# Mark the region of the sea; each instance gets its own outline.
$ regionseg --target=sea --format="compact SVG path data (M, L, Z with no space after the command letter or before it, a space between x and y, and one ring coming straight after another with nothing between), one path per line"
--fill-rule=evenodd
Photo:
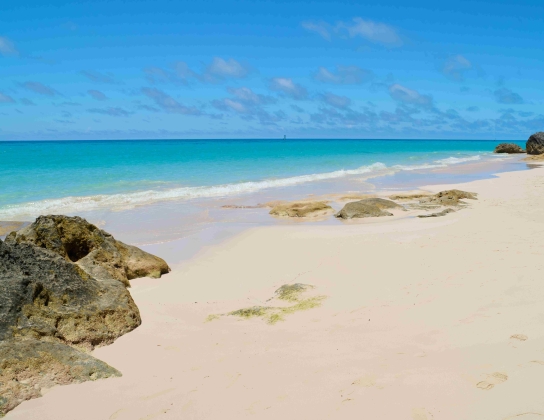
M253 205L272 200L299 199L336 193L373 193L386 190L413 189L423 185L462 182L494 176L497 172L527 169L526 165L517 156L498 155L491 153L499 141L305 139L288 140L241 139L237 140L152 140L122 141L0 141L0 221L30 221L42 214L80 215L132 242L151 243L176 239L199 231L213 223L222 222L272 223L261 209L244 212L224 210L225 205ZM522 146L524 142L513 141Z

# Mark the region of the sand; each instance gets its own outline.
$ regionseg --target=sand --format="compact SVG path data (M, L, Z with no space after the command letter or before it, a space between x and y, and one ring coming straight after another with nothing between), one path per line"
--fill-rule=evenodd
M453 187L478 193L479 201L470 201L470 207L440 218L394 217L368 222L325 224L314 223L254 228L201 251L187 261L170 261L173 272L161 279L133 279L131 292L142 314L143 326L92 353L121 371L124 377L53 388L44 397L24 403L6 416L10 419L70 420L229 419L312 419L473 420L502 419L531 420L544 419L544 262L544 167L528 171L504 173L492 179L451 186L427 187L431 192ZM327 296L318 307L290 314L273 325L264 319L221 316L206 323L209 315L227 313L241 308L277 304L269 300L280 285L297 283L313 285L312 293ZM159 256L176 255L176 243L168 243Z

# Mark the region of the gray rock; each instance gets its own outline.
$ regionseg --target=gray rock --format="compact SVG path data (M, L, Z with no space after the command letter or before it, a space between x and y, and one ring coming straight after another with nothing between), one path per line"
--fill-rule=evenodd
M62 344L33 340L27 340L15 341L11 340L0 342L0 418L24 401L35 398L40 397L42 388L49 388L55 385L63 385L105 378L122 376L120 372L103 362L83 352Z
M67 344L91 349L95 346L111 343L118 337L136 328L141 322L139 312L124 284L116 279L108 277L98 279L91 276L78 265L47 249L41 248L29 243L5 242L0 241L0 341L15 338L30 338L41 340L63 342Z
M497 145L495 149L494 148L494 153L499 153L514 154L525 153L525 150L519 146L515 144L511 143L502 143L498 145Z
M460 190L455 189L451 190L445 190L431 196L426 197L421 199L419 203L424 205L427 204L445 206L454 206L465 205L467 204L460 200L464 199L468 199L477 200L477 194Z
M419 215L416 217L421 218L426 218L441 217L446 215L449 213L455 212L454 210L450 208L447 208L439 212L428 214L423 215Z
M34 223L6 236L6 243L27 243L53 251L67 260L77 263L85 272L96 278L114 278L129 286L128 280L140 277L153 277L157 278L171 271L165 261L144 251L116 240L108 233L89 223L84 218L48 215L38 217Z
M544 132L537 132L529 137L528 141L526 142L526 146L527 154L533 155L537 155L544 154Z
M404 209L402 206L389 200L378 198L370 198L348 203L343 207L341 211L336 214L335 217L345 219L375 217L392 216L392 214L384 209Z

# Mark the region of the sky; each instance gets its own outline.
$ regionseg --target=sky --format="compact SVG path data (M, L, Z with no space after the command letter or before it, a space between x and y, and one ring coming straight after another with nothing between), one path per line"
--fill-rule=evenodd
M335 138L494 139L527 139L531 133L544 130L544 4L543 0L430 2L419 0L345 1L290 1L77 0L21 0L2 3L0 15L0 140L269 138Z

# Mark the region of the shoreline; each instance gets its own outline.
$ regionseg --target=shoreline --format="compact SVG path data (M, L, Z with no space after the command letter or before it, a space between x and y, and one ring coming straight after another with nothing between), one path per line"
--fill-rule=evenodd
M307 418L386 418L419 420L442 419L532 419L544 415L544 405L538 391L544 384L544 334L542 330L544 289L540 281L542 267L538 262L543 244L539 210L544 204L544 170L540 167L533 170L500 173L497 177L463 184L426 186L431 192L453 187L479 193L478 200L465 209L439 219L385 218L370 223L274 225L248 229L217 241L176 262L166 257L174 271L160 279L133 279L131 293L142 314L143 324L111 345L94 350L93 355L120 370L124 377L51 389L44 397L23 403L6 416L15 419L114 419L241 418L299 418L301 411ZM229 315L206 323L207 316L267 303L279 286L297 282L315 286L316 293L327 297L321 306L292 314L272 326L259 317L245 320ZM182 254L179 244L172 242L154 246L152 251L162 257Z

